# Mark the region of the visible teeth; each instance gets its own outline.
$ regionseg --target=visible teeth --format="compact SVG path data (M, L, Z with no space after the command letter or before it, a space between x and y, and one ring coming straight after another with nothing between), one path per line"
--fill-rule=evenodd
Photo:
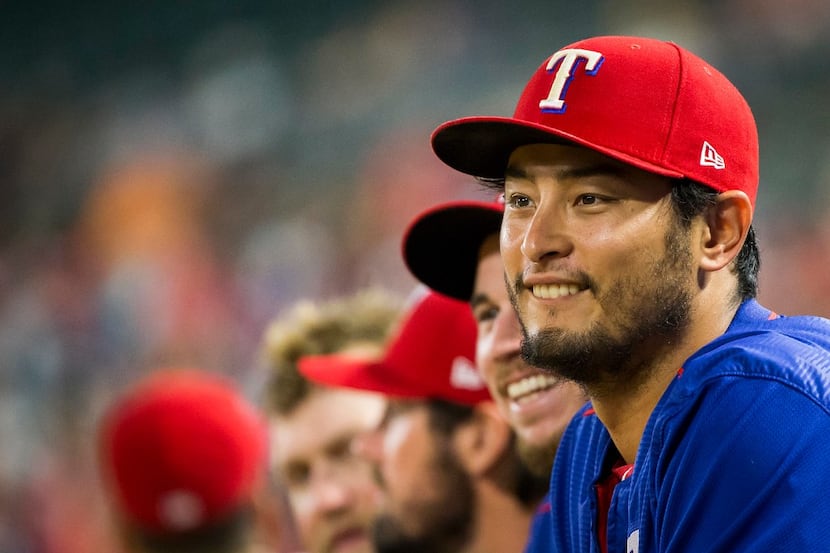
M553 386L557 383L556 379L550 376L542 374L538 374L527 377L511 384L507 388L507 395L511 400L515 400L520 397L528 395Z
M579 286L576 284L537 284L532 287L534 296L546 299L552 298L556 298L569 295L573 295L579 292Z

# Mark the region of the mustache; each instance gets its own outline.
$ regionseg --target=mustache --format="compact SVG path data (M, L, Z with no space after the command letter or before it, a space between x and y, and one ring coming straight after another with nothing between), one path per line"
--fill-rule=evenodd
M524 274L520 272L511 280L506 271L503 276L510 303L516 314L520 327L522 336L521 345L521 357L524 362L528 363L529 359L526 353L528 334L522 311L519 304L518 295L519 290L529 289L524 280ZM582 271L569 271L565 273L568 279L578 284L587 290L592 290L595 296L599 296L599 288L594 280L586 273Z

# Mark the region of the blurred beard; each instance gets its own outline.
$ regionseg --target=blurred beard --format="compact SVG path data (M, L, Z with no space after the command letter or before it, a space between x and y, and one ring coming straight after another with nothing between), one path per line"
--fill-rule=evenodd
M558 437L542 445L536 444L530 444L518 438L516 445L518 454L528 471L537 478L544 478L549 479L551 474L553 463L559 441Z
M586 331L578 333L561 329L545 329L530 335L522 322L523 337L521 351L523 359L530 364L590 388L595 395L604 382L624 382L634 387L648 379L655 356L646 349L650 343L657 348L664 348L678 342L689 325L692 296L689 282L692 266L690 252L685 248L687 232L675 223L666 236L667 251L663 257L652 262L649 270L617 281L608 290L600 291L592 282L590 287L607 314L609 320L618 330L613 334L598 322ZM520 276L508 289L512 302L521 322L521 312L518 308L516 290L523 286ZM653 288L645 289L643 285L653 283Z
M475 493L471 479L459 462L448 448L443 448L434 461L431 473L436 476L435 488L441 491L440 496L421 501L406 513L407 521L406 527L411 527L413 520L417 520L417 527L421 530L415 534L406 531L404 524L393 515L385 512L377 517L373 526L373 539L377 553L456 553L462 550L472 535L475 512Z

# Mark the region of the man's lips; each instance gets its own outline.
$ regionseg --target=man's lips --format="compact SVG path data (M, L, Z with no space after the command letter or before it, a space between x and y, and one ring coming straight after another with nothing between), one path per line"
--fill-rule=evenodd
M365 543L369 539L367 531L363 528L356 526L337 531L330 538L330 550L335 552L344 551L349 551L354 546Z

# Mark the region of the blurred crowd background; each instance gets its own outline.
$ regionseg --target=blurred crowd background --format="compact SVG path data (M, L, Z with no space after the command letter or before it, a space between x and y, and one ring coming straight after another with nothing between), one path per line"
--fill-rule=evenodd
M761 300L780 313L830 314L830 4L824 0L701 0L672 3L658 0L407 0L150 2L3 2L0 6L0 444L0 553L83 553L106 550L94 463L94 426L101 409L115 391L153 366L188 365L230 373L256 394L261 336L267 322L296 299L330 297L372 283L406 294L414 284L399 258L400 237L411 216L439 201L486 194L472 180L441 165L429 150L429 132L444 120L471 114L509 114L528 76L558 46L594 34L638 34L673 40L707 58L743 90L758 120L761 140L761 183L756 222L762 249Z

